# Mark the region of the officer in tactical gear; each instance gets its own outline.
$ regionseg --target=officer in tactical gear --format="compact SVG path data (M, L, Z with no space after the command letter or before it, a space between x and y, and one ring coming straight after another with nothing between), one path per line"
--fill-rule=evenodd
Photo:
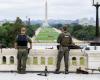
M26 63L28 56L28 47L27 46L29 41L30 45L30 50L32 47L32 42L30 38L28 38L30 37L26 35L26 27L22 27L21 30L20 34L18 35L17 36L15 40L15 49L19 50L18 51L17 57L17 61L18 65L17 63L17 69L18 73L23 74L27 73L25 72L26 70Z
M59 73L60 68L60 64L63 57L64 55L65 69L65 74L68 74L68 67L69 53L69 47L72 43L72 39L70 33L68 31L66 26L64 26L61 31L63 32L58 36L57 43L61 44L57 46L58 50L57 62L55 74L59 74L60 72Z

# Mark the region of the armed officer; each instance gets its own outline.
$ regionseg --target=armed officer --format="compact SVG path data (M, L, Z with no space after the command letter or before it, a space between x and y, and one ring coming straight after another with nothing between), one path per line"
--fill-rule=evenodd
M65 67L65 74L68 74L68 67L69 53L69 47L72 43L72 39L70 33L68 31L66 26L64 26L61 31L63 32L58 36L57 43L61 44L58 46L57 45L58 51L57 62L55 74L59 74L60 72L59 73L60 68L60 64L63 57L64 57Z
M22 27L20 33L21 34L18 34L15 40L15 49L19 50L18 51L17 56L17 69L18 73L23 74L27 73L26 72L26 63L28 56L28 47L27 46L29 41L30 45L30 49L32 49L32 42L28 35L26 35L26 30L27 32L26 27Z

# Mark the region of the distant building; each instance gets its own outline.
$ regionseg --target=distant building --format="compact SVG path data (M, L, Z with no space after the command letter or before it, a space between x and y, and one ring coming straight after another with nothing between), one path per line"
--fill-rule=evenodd
M0 26L2 26L2 24L9 22L10 23L14 23L16 21L10 21L9 19L9 21L5 19L6 20L1 20L0 22Z
M83 18L79 20L79 24L86 26L91 25L95 25L95 21L94 18L89 18L91 19L85 18Z
M3 26L1 25L7 22L6 18L5 20L1 20L0 22L0 26Z

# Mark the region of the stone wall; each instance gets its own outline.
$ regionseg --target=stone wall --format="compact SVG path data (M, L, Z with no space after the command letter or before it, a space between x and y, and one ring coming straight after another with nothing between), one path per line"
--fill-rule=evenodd
M44 71L45 67L46 66L47 66L49 71L54 71L56 68L57 55L58 51L55 49L34 49L30 50L30 51L27 62L27 71ZM2 51L0 51L0 71L12 71L10 70L16 71L17 65L17 60L16 58L17 54L17 50L15 49L2 49ZM86 54L84 54L80 49L78 50L70 50L69 63L69 71L76 71L76 68L82 67L83 69L87 68L88 64L87 59L88 59ZM62 58L61 69L62 72L64 69L64 62Z

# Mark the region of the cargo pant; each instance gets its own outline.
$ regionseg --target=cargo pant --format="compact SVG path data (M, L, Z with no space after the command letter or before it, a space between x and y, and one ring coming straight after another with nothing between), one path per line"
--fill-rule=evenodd
M60 70L60 66L62 58L64 57L65 69L67 71L68 71L68 67L69 55L69 51L68 47L64 47L60 46L58 53L57 60L57 65L56 65L58 72Z
M17 70L19 71L23 70L21 71L24 71L26 70L26 63L28 56L28 50L26 49L18 49L17 60L18 60L17 63L18 63L17 66Z

